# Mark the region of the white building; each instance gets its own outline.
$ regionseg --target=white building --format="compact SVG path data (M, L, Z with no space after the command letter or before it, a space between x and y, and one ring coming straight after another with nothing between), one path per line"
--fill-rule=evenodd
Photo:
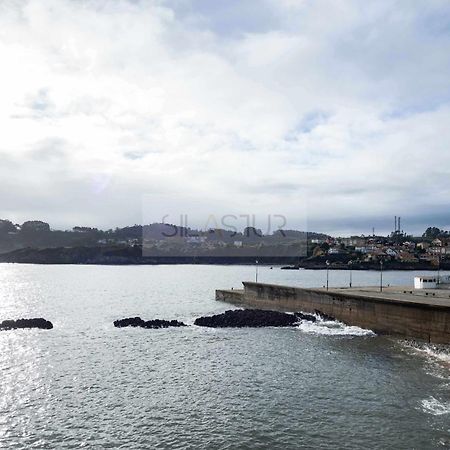
M435 289L437 286L437 276L417 276L415 277L414 278L414 288L417 289Z
M361 247L355 247L355 252L365 254L372 252L377 248L374 246L363 246Z
M414 289L435 289L439 288L444 289L450 289L450 276L448 275L439 276L418 276L414 277Z

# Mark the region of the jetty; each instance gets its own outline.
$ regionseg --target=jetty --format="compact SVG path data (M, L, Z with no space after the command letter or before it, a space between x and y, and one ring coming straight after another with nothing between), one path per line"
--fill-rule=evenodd
M289 312L301 311L311 313L319 311L347 324L369 329L378 334L386 334L423 340L432 343L450 344L450 289L418 289L408 286L393 286L380 288L371 286L367 287L319 288L308 288L259 283L247 281L243 283L243 289L216 290L216 300L230 303L240 306Z

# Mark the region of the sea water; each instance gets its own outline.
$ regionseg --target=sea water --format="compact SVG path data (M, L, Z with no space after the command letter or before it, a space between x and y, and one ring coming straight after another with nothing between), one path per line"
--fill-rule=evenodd
M372 448L421 449L450 447L450 358L447 347L377 336L372 331L328 321L302 324L294 328L234 329L208 329L194 326L156 330L133 328L115 329L112 324L115 319L139 315L144 319L179 319L191 325L196 317L225 311L234 307L214 300L214 290L218 288L240 288L242 280L255 280L256 269L252 266L212 266L190 265L160 266L57 266L0 264L0 320L41 316L53 322L53 330L13 330L0 332L0 446L4 448L42 448L223 449ZM301 286L321 286L325 283L326 271L286 271L276 267L258 267L258 281ZM413 272L385 272L385 284L412 284ZM378 284L380 273L353 271L353 285ZM346 271L329 271L330 285L348 285L350 273Z

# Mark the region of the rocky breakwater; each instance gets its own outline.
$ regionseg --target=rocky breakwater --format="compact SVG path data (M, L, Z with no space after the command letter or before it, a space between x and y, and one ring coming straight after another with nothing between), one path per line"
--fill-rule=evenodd
M316 321L315 316L307 314L299 313L292 314L275 311L254 309L246 309L242 310L229 310L221 314L205 317L200 317L195 320L194 324L199 326L219 328L236 327L284 327L295 326L302 320Z
M322 318L319 311L316 315L299 312L289 313L268 310L252 309L244 309L242 310L229 310L221 314L197 318L194 323L198 326L218 328L230 328L234 327L238 328L247 327L289 327L298 325L302 321L316 322L318 318ZM139 327L149 329L154 329L174 327L182 327L189 326L184 323L176 320L169 320L157 319L145 321L139 317L132 317L114 321L114 326L118 328L129 327Z
M187 325L177 320L168 320L156 319L145 321L139 317L134 317L132 318L126 318L114 321L114 326L119 328L126 327L139 327L149 329L156 329L174 327L183 327Z
M0 330L22 329L27 328L49 329L53 329L53 324L49 321L43 318L36 318L26 319L22 318L17 320L3 320L0 324Z

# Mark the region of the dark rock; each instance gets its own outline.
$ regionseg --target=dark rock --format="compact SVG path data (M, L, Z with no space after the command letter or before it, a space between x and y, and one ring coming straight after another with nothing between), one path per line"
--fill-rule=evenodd
M300 312L295 312L294 314L298 319L312 322L316 322L317 320L317 318L313 315Z
M119 320L114 321L114 326L119 328L124 327L140 327L150 329L155 329L173 327L182 327L187 325L182 322L175 320L169 320L171 321L165 320L157 319L145 321L139 317L134 317L132 318L127 318Z
M327 321L335 321L337 320L333 317L318 310L315 310L315 312L322 320Z
M177 327L183 327L187 325L182 322L180 322L176 320L172 320L168 321L169 320L153 319L155 320L150 320L145 322L143 328L147 328L156 329L160 328Z
M48 321L43 318L22 319L24 318L16 320L5 320L0 323L0 329L5 330L25 328L53 329L53 324L49 321Z
M201 317L196 319L194 324L199 326L214 327L267 327L265 326L279 327L292 326L298 323L298 318L293 314L267 310L249 309L243 310L229 310L224 313L207 317Z
M115 327L126 327L130 326L135 327L143 327L144 323L146 322L139 317L134 317L132 318L127 318L113 321Z

